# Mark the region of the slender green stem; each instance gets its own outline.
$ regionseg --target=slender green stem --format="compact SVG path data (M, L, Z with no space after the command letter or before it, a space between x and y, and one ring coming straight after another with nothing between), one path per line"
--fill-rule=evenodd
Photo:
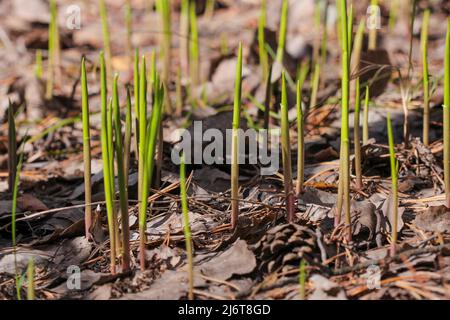
M355 37L354 42L353 48L351 52L350 63L350 74L353 75L357 74L360 67L361 54L362 50L364 34L365 26L365 18L362 18L358 26ZM355 92L355 82L351 82L351 96L352 96L356 97Z
M353 5L351 4L348 10L348 14L347 23L348 21L347 30L347 44L348 48L347 49L349 63L351 59L352 46L353 40Z
M368 85L366 86L365 95L364 111L363 120L363 143L365 146L368 142L369 138L369 106L370 96L369 87Z
M181 0L180 22L179 29L179 49L181 70L183 75L187 77L189 72L189 50L190 46L189 41L189 23L190 15L189 6L190 0Z
M9 191L12 192L14 187L15 178L17 173L17 143L16 130L14 112L13 106L10 100L9 102L8 111L8 183Z
M99 0L99 11L101 20L104 50L106 58L107 74L109 77L112 73L112 67L111 62L112 56L110 44L110 35L108 23L107 12L106 5L104 0Z
M355 165L356 187L360 191L363 187L362 172L361 145L360 140L360 104L361 106L360 99L360 82L359 78L356 79L355 100L354 123L354 145Z
M271 80L272 70L272 65L270 65L268 75L265 82L266 84L265 88L266 88L265 94L264 111L264 128L268 130L271 117L270 119L271 108L272 92L272 84Z
M176 114L177 116L181 116L183 107L183 101L182 82L181 84L182 78L182 71L180 66L177 71L176 84Z
M138 149L139 153L138 172L138 200L142 206L142 199L140 197L143 192L142 188L144 172L145 156L144 158L146 142L147 118L147 72L145 56L142 56L141 70L139 74L140 78L139 83L139 109L138 113L139 131L139 144Z
M196 10L196 6L195 2L191 2L189 6L190 13L189 18L190 16L190 32L189 55L189 61L191 84L194 87L198 85L199 81L199 47L198 32Z
M145 145L143 145L143 153L140 161L144 161L143 170L143 174L141 192L142 192L139 210L139 221L140 243L140 264L141 270L145 270L145 249L146 239L145 235L149 188L153 177L154 160L157 138L159 131L161 119L161 115L164 101L164 87L161 83L158 76L154 79L153 91L154 89L154 96L153 107L150 122L147 128L146 132Z
M140 85L139 83L140 79L139 68L139 49L137 48L135 49L134 60L133 83L134 90L134 108L135 106L134 115L134 124L135 122L134 129L134 147L135 155L138 160L139 156L139 115L140 111L139 106L140 100L139 89Z
M297 82L296 111L297 109L297 171L296 192L298 196L303 190L304 174L304 161L305 157L304 154L304 119L302 107L302 88L308 72L308 63L302 63L298 81Z
M165 0L156 0L156 7L160 17L162 33L161 32L160 49L161 54L160 58L163 63L162 79L166 84L169 80L170 68L170 60L171 38L171 6L169 1Z
M124 145L124 163L125 181L125 185L127 189L128 185L129 171L131 158L131 147L132 125L132 112L131 95L129 85L126 88L127 93L126 102L125 130Z
M351 228L350 205L350 187L349 156L349 55L348 51L349 47L348 42L348 35L347 8L346 0L339 0L340 8L341 43L341 58L342 70L341 89L342 93L341 106L341 167L339 189L340 189L345 211L347 234L347 240L351 242L352 233ZM340 217L340 208L338 207L337 215Z
M37 49L36 51L35 62L35 67L34 72L35 70L35 76L40 80L41 80L43 75L42 58L42 51L41 49Z
M364 35L365 25L365 19L361 19L356 32L353 48L351 58L351 65L350 72L352 73L356 73L358 69L360 64L360 60L362 49Z
M261 67L262 77L263 81L267 81L269 65L268 55L265 48L265 31L266 23L267 7L267 3L266 5L267 0L262 0L261 5L260 14L258 22L258 39L259 59Z
M113 89L113 113L115 133L115 147L117 166L118 180L120 204L122 235L122 271L125 272L130 269L130 254L129 231L128 202L128 198L126 182L126 177L127 173L125 170L124 159L127 155L124 153L120 114L119 99L117 84L118 80L117 74L114 78ZM128 104L127 109L132 107Z
M57 53L59 46L59 39L57 21L57 6L55 0L50 0L50 20L48 32L49 39L48 42L48 66L47 73L46 92L45 96L47 100L51 99L53 95L53 91L55 72L57 61Z
M91 190L91 158L90 135L89 110L88 94L88 90L86 72L85 59L83 56L81 64L81 78L82 100L82 115L83 137L83 151L84 173L85 197L85 234L86 238L91 239L90 230L92 225Z
M429 139L430 105L429 81L428 62L428 32L429 24L430 10L428 9L424 11L423 20L421 35L422 66L423 70L423 85L424 99L423 122L423 141L424 145L429 146Z
M449 209L450 207L450 18L448 21L445 52L444 75L444 105L443 109L444 138L444 178L445 184L446 204Z
M34 300L35 298L35 290L34 271L34 259L32 258L30 258L27 269L27 300Z
M319 30L320 30L321 26L321 1L319 0L320 1L315 1L314 7L313 20L314 29ZM320 37L315 37L313 43L313 51L312 60L315 66L319 59L320 41Z
M238 130L240 126L240 121L242 86L242 43L239 43L238 56L236 71L236 76L234 94L233 120L232 127L232 152L231 175L231 203L232 207L231 224L232 231L236 228L239 214L239 192L238 194L239 185L238 181L239 177L239 169L238 156L239 152L238 147L239 143L238 134Z
M319 54L319 49L315 49L313 62L314 66L312 79L310 100L309 109L313 109L317 104L317 97L319 89L320 83L321 66L325 66L326 61L327 57L327 41L328 37L327 30L327 21L328 3L326 3L323 14L322 34L322 38L320 46L320 57ZM320 26L320 12L318 4L316 8L318 11L316 24L319 29ZM318 44L316 48L319 48Z
M414 30L415 16L416 14L417 0L411 0L412 2L411 16L409 30L410 37L409 42L408 66L408 70L406 80L406 88L402 88L402 104L404 115L404 124L403 135L405 147L409 147L410 134L409 121L409 106L411 98L412 84L412 73L413 69L412 58L413 46Z
M396 248L395 248L398 236L397 227L398 229L398 193L397 166L395 154L395 148L392 129L390 115L388 112L387 119L387 123L389 146L390 159L391 175L392 184L391 191L391 196L392 198L391 207L393 211L392 218L393 219L391 243L391 255L395 255Z
M321 62L317 61L314 64L314 69L312 79L311 89L310 102L309 109L313 109L316 106L317 102L317 96L319 88L320 80L320 63Z
M288 2L288 0L283 0L281 11L281 16L279 34L279 38L277 51L276 56L276 61L280 63L281 64L283 64L283 59L285 47L286 40L287 26Z
M103 165L104 188L107 212L109 234L110 238L111 271L114 275L116 271L116 249L114 223L114 215L113 200L114 196L112 192L112 185L115 181L111 181L111 170L114 169L110 167L111 163L110 156L112 152L109 142L108 123L109 122L107 108L107 93L106 66L103 52L100 52L100 59L101 83L101 142Z
M226 32L221 32L220 37L220 51L222 56L228 56L229 52L230 52L229 47L228 40L228 36Z
M210 19L213 16L214 12L215 4L215 0L206 0L205 11L205 16Z
M291 154L289 128L287 93L285 74L283 70L282 77L282 81L281 114L281 125L282 147L283 170L284 182L284 187L286 199L286 205L287 219L289 223L293 222L294 216L294 197L292 185L292 175Z
M389 19L388 23L389 27L389 30L393 30L394 26L395 27L397 20L398 13L399 7L399 0L391 0L390 2Z
M18 189L23 157L23 150L20 154L16 170L15 181L14 179L13 196L12 203L11 218L12 240L13 251L14 255L14 263L15 277L16 291L17 299L21 301L20 282L20 278L17 263L17 236L16 219L17 207Z
M180 186L181 200L183 220L184 232L185 238L186 250L188 261L188 273L189 285L188 296L189 300L194 300L194 295L193 291L194 283L193 258L193 250L191 234L188 212L188 206L186 186L186 174L184 153L181 158L180 169Z

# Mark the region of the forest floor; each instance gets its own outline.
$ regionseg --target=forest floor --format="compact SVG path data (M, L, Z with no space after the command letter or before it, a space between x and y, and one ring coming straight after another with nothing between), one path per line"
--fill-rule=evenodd
M404 117L398 70L407 75L409 46L408 20L401 13L393 28L388 28L389 7L381 5L381 28L378 32L378 48L376 52L367 51L365 42L362 53L372 64L393 66L389 81L375 84L369 108L369 142L362 147L363 188L359 190L354 185L354 161L352 156L351 208L353 236L350 244L344 239L345 228L333 224L339 176L340 122L340 49L336 33L334 0L329 7L327 58L321 69L317 104L305 110L305 190L296 198L294 223L287 223L282 170L271 176L260 175L260 165L240 165L240 213L237 230L230 232L230 165L189 165L189 215L194 246L195 299L299 299L299 263L306 260L306 299L450 299L450 211L444 206L442 116L445 35L450 4L443 1L419 1L413 34L411 97L408 113L410 137L406 145L403 137ZM185 98L181 114L166 114L163 119L163 158L159 190L152 192L147 224L146 271L139 271L139 247L136 158L133 151L128 185L132 272L114 275L109 273L109 250L100 142L100 95L98 56L103 47L101 25L96 1L81 1L81 29L67 29L65 10L72 1L58 0L61 50L61 60L52 99L45 99L46 55L50 14L47 1L3 0L0 7L0 299L16 299L15 265L23 274L30 258L34 258L36 295L37 299L186 299L188 289L186 255L179 199L179 167L171 162L171 151L178 142L177 129L188 126L195 120L203 120L203 130L214 128L223 131L231 128L237 46L242 41L244 50L243 83L243 127L261 126L261 115L255 102L264 103L265 84L261 77L256 38L261 2L256 0L216 0L213 15L204 14L205 1L197 0L200 52L200 86L190 89L199 96L196 109ZM301 61L312 57L313 49L321 35L321 29L314 27L314 0L290 1L286 45L286 67L294 78ZM83 54L87 59L91 114L92 184L94 219L91 242L84 237L84 207L83 150L81 114L80 61ZM133 82L133 61L125 43L124 0L107 0L113 69L119 73L121 97L125 97L125 84ZM18 149L24 152L17 204L17 248L15 258L11 240L12 193L8 189L8 99L15 106ZM133 10L132 44L148 57L153 49L158 51L160 30L158 16L150 1L131 1ZM429 51L431 97L430 146L422 144L422 122L423 102L420 30L424 8L431 8ZM398 248L395 256L389 254L392 227L391 186L386 120L387 112L391 112L399 169ZM281 1L268 1L267 30L269 45L275 48ZM179 63L180 36L175 31L172 37L170 99L176 105L176 80ZM295 92L289 92L293 173L296 172L297 138L295 115ZM35 77L35 56L38 48L44 52L44 78ZM355 25L366 18L367 4L363 1L354 7ZM179 29L179 1L173 1L172 30ZM303 91L304 105L309 106L311 82L309 74ZM71 288L72 270L80 270L81 288ZM280 95L276 86L272 103L274 110L278 111ZM353 133L353 115L351 111L350 124ZM270 126L278 127L276 118Z

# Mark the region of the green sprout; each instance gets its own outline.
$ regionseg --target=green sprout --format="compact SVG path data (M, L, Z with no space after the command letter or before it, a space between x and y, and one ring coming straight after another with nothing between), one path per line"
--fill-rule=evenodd
M319 48L318 44L314 50L314 54L313 61L314 65L313 72L311 90L310 101L309 108L311 109L316 106L317 102L317 98L320 82L321 65L325 65L326 61L327 49L327 37L328 39L327 30L327 4L324 11L324 19L322 27L323 32L322 39L320 47L320 58L319 55ZM315 23L318 28L320 27L320 8L317 4L316 9L316 21Z
M350 71L353 72L351 73L356 72L359 66L363 43L364 34L365 26L365 20L361 19L357 29L354 41L353 49L351 59L351 67Z
M110 239L110 267L112 275L116 273L116 238L115 234L114 221L115 216L114 211L114 186L113 171L114 169L112 165L113 155L112 144L109 143L111 126L111 120L108 114L107 97L107 84L106 65L103 52L100 53L101 89L101 143L103 166L104 188L108 222L108 227Z
M91 157L90 134L89 113L88 90L86 72L85 59L83 56L81 63L81 78L82 100L82 116L83 138L83 151L84 173L85 197L85 232L86 238L90 239L90 230L92 223L92 211L91 204L92 200L91 185Z
M228 42L228 37L226 32L222 32L220 35L220 51L221 55L226 56L230 53Z
M186 174L184 154L181 156L180 171L180 186L181 200L183 220L184 230L186 249L188 261L188 269L189 287L188 296L189 300L194 300L194 295L193 291L194 283L193 258L193 252L190 226L189 221L188 210L188 206L186 186Z
M369 106L370 96L369 87L368 85L366 86L365 97L364 109L363 120L363 143L365 146L368 142L369 138Z
M276 54L276 61L282 65L283 63L283 59L285 47L286 40L287 26L288 3L288 0L283 0L281 11L281 17L280 24L279 37L278 46Z
M272 90L271 74L272 76L272 65L270 65L269 68L268 75L265 82L266 82L265 91L264 112L264 128L267 130L269 127L270 116L272 112L274 115L278 115L271 111Z
M112 73L112 67L111 63L112 55L110 44L110 35L108 23L107 11L106 7L105 0L99 0L99 11L101 20L102 28L103 41L105 56L106 56L107 74L109 77Z
M161 49L160 51L161 55L160 58L163 63L162 80L167 84L169 80L170 68L171 57L170 59L171 39L172 34L171 29L171 11L170 2L166 0L156 0L156 7L160 17L162 33L161 34L160 45Z
M140 157L139 156L139 109L140 100L139 89L140 85L139 62L139 49L137 48L135 49L134 62L133 76L134 98L134 104L135 108L134 117L135 128L134 133L134 147L136 158Z
M239 214L239 185L238 178L239 180L238 147L239 142L238 139L238 130L240 126L240 120L242 88L242 43L239 43L238 56L236 71L236 75L234 95L233 117L232 130L232 152L231 175L231 203L232 207L231 224L232 231L236 228Z
M389 144L390 161L391 173L391 179L392 183L391 192L392 198L391 207L393 211L393 220L391 240L391 255L395 255L397 238L398 238L398 234L397 230L398 226L398 189L397 166L395 154L395 148L390 115L388 112L387 119L388 138Z
M145 56L142 56L141 69L139 73L139 90L138 88L139 96L139 103L137 115L138 115L139 140L138 151L138 160L139 158L138 167L138 199L140 204L142 205L142 200L140 197L142 193L142 187L144 172L144 165L145 163L144 158L146 142L147 118L147 77L146 72L147 72Z
M286 205L287 219L290 224L294 220L294 197L292 185L292 175L291 156L291 152L289 130L288 108L286 83L285 74L283 70L282 75L282 86L281 109L281 126L282 148L283 169L284 181L284 187L286 199Z
M199 45L198 32L196 10L196 6L195 2L191 2L189 6L190 33L189 52L189 61L191 84L193 87L197 86L199 82Z
M296 192L298 196L303 190L304 174L304 157L305 159L304 150L304 118L302 108L302 88L308 72L308 63L306 62L301 65L299 78L297 82L297 99L296 103L297 117L297 131L298 129L297 138L297 171Z
M215 4L215 0L206 0L205 9L204 15L208 18L211 18L213 16L214 12Z
M128 189L128 180L129 176L128 174L130 166L131 152L131 147L132 125L132 112L131 95L129 85L126 88L127 93L126 100L126 107L125 124L124 149L124 163L125 181L125 185Z
M121 125L119 101L118 89L117 87L118 77L117 74L114 78L113 89L113 113L115 137L115 145L117 168L119 192L121 217L122 237L122 272L127 272L130 268L130 254L129 231L128 202L128 198L126 182L127 171L125 171L124 162L124 157L128 156L124 152Z
M17 172L17 142L15 120L13 105L9 99L8 114L8 182L9 192L13 192L15 179Z
M59 35L57 17L57 9L56 0L50 0L50 20L48 32L49 39L48 42L48 64L47 77L45 99L50 100L53 95L53 89L55 77L55 71L57 66L59 66L59 58L60 52Z
M430 108L429 104L430 104L429 76L428 65L428 31L429 25L430 9L426 9L423 16L423 21L421 33L421 47L422 55L423 77L424 107L423 114L423 141L424 145L428 146L429 144Z
M35 62L35 70L34 68L35 75L37 78L37 79L41 80L43 75L42 58L42 51L43 50L39 49L37 51L36 49Z
M177 116L181 116L183 107L183 100L182 81L182 73L181 68L180 66L177 70L176 85L176 114Z
M444 71L444 96L443 117L444 131L443 135L444 145L444 178L445 184L446 204L449 209L450 207L450 19L448 19L447 33L446 38L445 56Z
M356 189L360 190L363 188L362 171L361 147L360 138L360 107L361 103L360 98L360 81L358 77L356 80L355 99L354 122L354 145L355 165Z
M347 15L347 7L346 0L340 0L340 19L341 41L341 60L342 68L341 89L342 93L341 104L341 158L338 195L338 202L335 223L337 226L340 222L341 211L343 203L345 210L346 223L347 231L347 240L351 241L352 234L351 229L350 204L350 183L349 160L349 78L349 45Z
M12 236L12 242L14 258L15 280L16 287L16 291L17 299L21 301L21 291L20 293L21 283L17 263L17 234L16 219L17 207L18 189L21 169L22 167L23 153L23 149L20 154L19 159L16 170L16 173L14 181L13 192L11 219L12 223L11 222Z
M394 26L395 27L397 20L399 8L399 0L392 0L390 1L389 20L388 22L389 30L393 30Z
M262 0L261 5L260 14L258 22L258 39L259 57L263 78L262 76L263 81L267 81L268 76L269 64L268 55L265 49L265 33L267 10L267 3L266 5L267 0Z
M179 25L179 46L180 62L182 74L187 76L189 71L188 70L189 60L188 62L189 54L189 18L190 20L189 0L181 0L180 20Z
M145 126L146 130L142 134L140 141L140 146L142 153L139 160L139 164L143 162L143 173L140 193L139 222L140 244L140 266L141 270L145 270L145 250L146 238L145 234L146 228L146 222L148 203L148 197L150 185L153 177L154 165L154 156L156 148L158 134L160 130L161 117L164 101L164 87L158 75L156 75L153 84L154 98L151 116L149 124ZM143 92L141 101L142 103L140 107L141 111L140 120L140 127L144 121L147 122L146 113L142 109L146 108L147 104L146 103L145 93ZM141 78L141 92L145 91L145 87L142 86L142 83L146 83L145 75ZM145 74L145 69L142 68L140 72ZM145 68L145 61L143 58L143 67Z

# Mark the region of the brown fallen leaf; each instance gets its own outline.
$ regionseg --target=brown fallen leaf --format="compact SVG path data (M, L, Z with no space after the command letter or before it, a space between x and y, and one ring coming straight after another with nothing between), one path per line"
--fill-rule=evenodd
M428 208L427 211L417 215L413 223L419 228L426 231L442 232L446 232L450 230L450 209L443 205L439 206L433 206Z
M30 194L24 194L17 198L17 206L23 211L36 212L48 210L48 208L43 202L32 195Z

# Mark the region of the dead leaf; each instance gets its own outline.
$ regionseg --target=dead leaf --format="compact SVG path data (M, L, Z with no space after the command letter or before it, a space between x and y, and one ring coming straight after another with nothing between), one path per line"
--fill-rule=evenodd
M247 243L243 240L237 240L229 249L224 252L219 253L211 259L195 268L196 271L206 276L217 279L223 280L227 280L233 275L240 275L250 273L256 266L256 260L254 255L248 248Z
M428 208L425 212L418 214L413 222L417 227L423 230L428 231L440 232L441 233L450 231L450 209L443 205L440 206L433 206Z
M48 208L43 202L32 195L30 194L24 194L17 198L17 205L22 211L37 212L44 211L48 210Z

